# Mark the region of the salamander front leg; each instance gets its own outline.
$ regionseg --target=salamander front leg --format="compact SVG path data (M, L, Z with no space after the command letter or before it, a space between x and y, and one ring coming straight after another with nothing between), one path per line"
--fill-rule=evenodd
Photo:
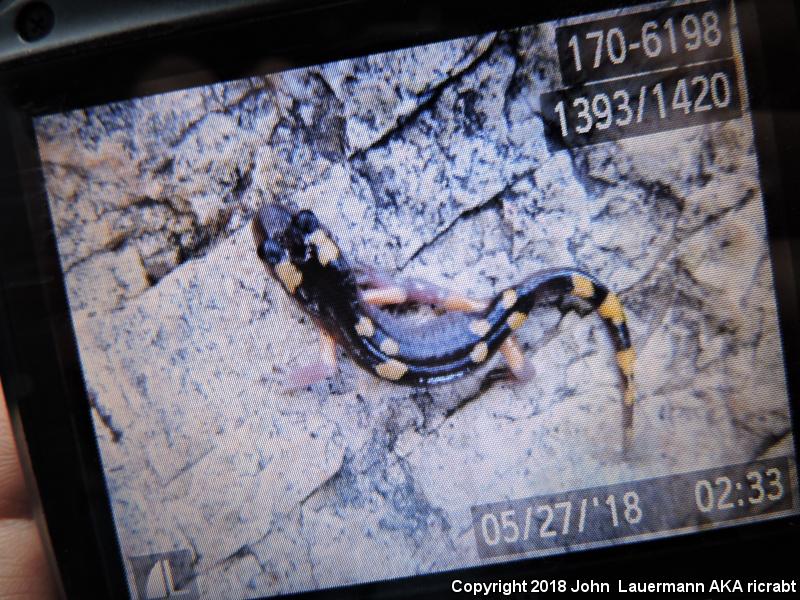
M298 368L291 373L287 382L287 391L303 389L320 382L335 375L338 370L338 365L335 340L328 334L324 330L320 330L320 360L306 366Z

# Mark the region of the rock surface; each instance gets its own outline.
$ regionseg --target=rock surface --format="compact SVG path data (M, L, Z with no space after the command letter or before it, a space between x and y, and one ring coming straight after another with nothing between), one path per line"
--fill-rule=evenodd
M252 597L453 568L479 563L471 528L470 505L684 471L791 452L792 441L756 156L749 118L553 153L545 148L538 95L561 84L553 48L554 26L547 25L44 117L36 123L52 211L120 540L125 556L191 548L201 592L213 598L244 589ZM594 274L622 296L638 356L634 451L627 461L620 454L620 388L609 340L597 316L542 310L518 334L539 375L528 383L485 383L486 372L452 385L416 391L379 381L342 356L341 376L305 391L286 393L285 373L312 360L318 335L304 313L264 274L247 227L256 207L266 200L313 209L332 230L348 257L486 298L541 267L575 266Z

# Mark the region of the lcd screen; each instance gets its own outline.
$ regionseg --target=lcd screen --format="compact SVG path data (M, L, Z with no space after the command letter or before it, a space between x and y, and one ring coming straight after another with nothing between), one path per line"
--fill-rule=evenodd
M41 116L33 121L67 294L115 523L132 597L253 598L382 580L649 539L797 513L797 482L779 317L736 3L710 2L648 5L550 22Z

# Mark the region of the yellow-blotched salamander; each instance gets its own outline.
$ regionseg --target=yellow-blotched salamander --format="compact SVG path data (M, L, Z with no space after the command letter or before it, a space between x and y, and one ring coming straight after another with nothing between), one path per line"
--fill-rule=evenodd
M623 380L623 424L626 446L631 437L635 396L634 379L634 354L623 308L618 297L590 275L569 267L538 271L516 285L508 288L474 312L449 311L421 325L408 325L407 320L382 311L366 300L358 279L329 232L309 209L293 213L280 205L268 204L261 208L253 222L253 233L259 257L282 286L316 322L323 331L323 336L342 346L357 364L380 378L400 384L419 386L447 383L466 376L488 361L499 349L507 350L513 332L524 324L529 313L537 304L571 295L597 311L609 330L616 352L616 361ZM502 352L513 369L521 354L512 350ZM397 299L400 303L411 298L401 294Z

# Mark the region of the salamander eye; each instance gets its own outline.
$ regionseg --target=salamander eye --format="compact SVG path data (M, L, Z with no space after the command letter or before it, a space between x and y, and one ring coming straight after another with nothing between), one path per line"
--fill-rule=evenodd
M309 234L316 230L319 226L319 222L315 214L309 210L301 210L295 217L298 228L305 234Z
M279 263L283 257L285 252L282 246L274 240L268 239L259 246L257 250L257 254L261 260L268 263L273 266Z

